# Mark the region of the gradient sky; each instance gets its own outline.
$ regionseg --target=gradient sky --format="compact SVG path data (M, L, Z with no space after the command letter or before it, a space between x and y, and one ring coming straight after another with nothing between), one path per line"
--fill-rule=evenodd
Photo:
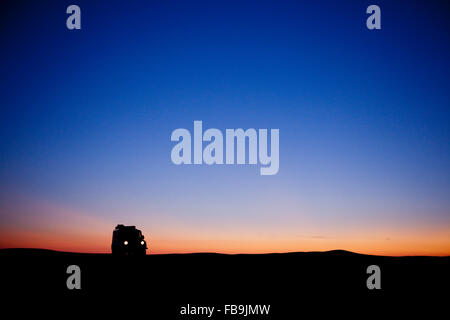
M0 102L0 248L29 247L86 252L109 252L112 230L117 223L134 224L147 236L151 253L211 251L229 253L250 253L344 249L363 253L397 255L450 255L450 38L449 5L444 1L127 1L6 1L1 1L0 20ZM193 120L203 120L203 128L280 128L280 170L276 176L260 176L259 165L176 166L170 161L171 132L178 127L193 130ZM65 26L67 5L78 4L82 12L82 30L69 32ZM367 6L376 3L381 7L382 30L370 31L365 26Z

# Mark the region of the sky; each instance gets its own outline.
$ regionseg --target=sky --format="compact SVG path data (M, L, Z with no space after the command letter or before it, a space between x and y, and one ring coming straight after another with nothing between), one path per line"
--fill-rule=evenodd
M0 102L0 248L25 247L81 252L109 252L113 227L117 224L136 225L145 234L151 253L219 252L226 253L258 253L344 249L361 253L391 255L450 255L450 38L449 5L444 1L376 1L381 10L381 30L366 29L366 9L373 1L35 1L31 2L6 0L0 4ZM173 165L170 155L175 142L170 141L171 132L179 127L193 131L193 121L202 120L204 128L280 129L280 171L274 176L260 176L260 165ZM81 7L81 30L66 29L66 8L73 3Z

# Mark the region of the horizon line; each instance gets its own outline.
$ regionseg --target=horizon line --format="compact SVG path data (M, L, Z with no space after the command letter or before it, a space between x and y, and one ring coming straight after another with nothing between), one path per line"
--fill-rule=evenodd
M446 258L450 257L450 254L444 255L410 255L412 254L404 255L387 255L364 253L356 252L343 249L331 249L324 251L295 251L275 252L253 253L229 253L209 251L205 251L179 252L155 253L146 253L146 257L148 255L158 256L156 255L179 255L202 254L206 254L225 255L229 256L246 255L264 255L287 254L302 254L325 253L333 253L339 252L365 256L401 258L402 257L437 257ZM9 250L26 250L47 251L57 253L77 254L94 255L112 255L112 252L89 252L71 251L67 251L44 248L36 248L14 247L9 247L7 248L0 248L0 251Z

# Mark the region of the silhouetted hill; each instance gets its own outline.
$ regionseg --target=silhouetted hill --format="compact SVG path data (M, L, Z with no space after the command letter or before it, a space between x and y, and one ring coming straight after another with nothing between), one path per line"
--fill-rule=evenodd
M20 296L25 292L36 298L71 299L93 299L109 297L110 301L145 299L147 308L175 319L182 304L208 304L217 306L231 303L254 304L271 304L273 308L271 319L281 319L296 312L300 300L304 308L311 308L319 302L358 303L369 305L383 302L398 303L398 297L439 297L449 286L450 257L392 257L365 255L342 250L323 252L303 252L260 254L240 254L234 255L207 253L146 255L142 257L115 257L109 254L93 254L62 252L39 249L0 249L2 288L11 296ZM81 290L68 290L66 286L67 275L66 270L69 265L78 265L81 270ZM366 271L369 265L378 265L381 270L381 290L369 290L365 283L369 276Z
M252 254L229 254L210 252L181 253L159 254L147 254L149 255L156 256L191 255L195 256L200 255L213 255L236 256L257 256L280 255L309 255L313 254L336 255L365 255L344 250L331 250L329 251L321 251L299 252L274 253ZM88 255L90 256L97 255L101 256L110 255L110 253L84 253L61 251L48 249L34 248L7 248L5 249L0 249L0 256L18 256L23 255L27 256L38 255Z

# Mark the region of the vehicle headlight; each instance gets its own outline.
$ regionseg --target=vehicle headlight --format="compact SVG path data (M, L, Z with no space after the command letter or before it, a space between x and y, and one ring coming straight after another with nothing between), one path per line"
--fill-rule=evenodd
M128 241L124 241L124 245L128 245Z
M143 241L141 241L141 245L144 245L146 243Z

